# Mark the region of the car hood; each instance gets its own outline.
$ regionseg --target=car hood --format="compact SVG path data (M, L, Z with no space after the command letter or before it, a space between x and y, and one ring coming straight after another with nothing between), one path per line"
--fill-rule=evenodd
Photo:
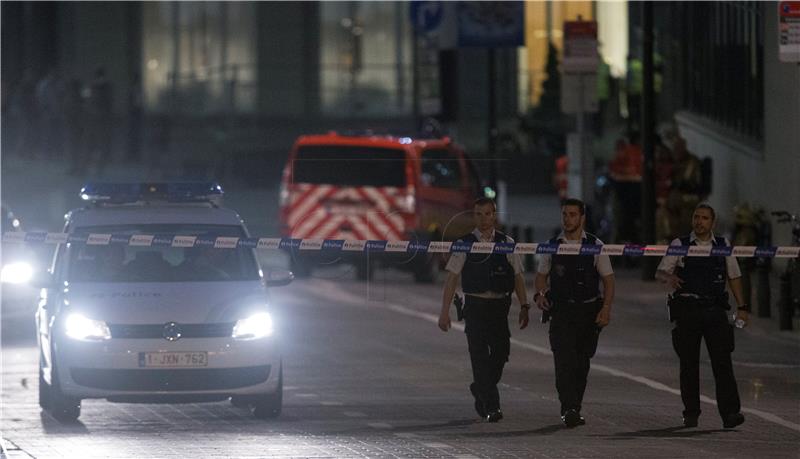
M167 322L190 323L208 323L233 322L255 311L264 311L268 302L267 288L259 281L242 281L244 282L160 283L81 283L70 285L65 297L69 310L81 313L92 319L103 320L111 324L158 324Z

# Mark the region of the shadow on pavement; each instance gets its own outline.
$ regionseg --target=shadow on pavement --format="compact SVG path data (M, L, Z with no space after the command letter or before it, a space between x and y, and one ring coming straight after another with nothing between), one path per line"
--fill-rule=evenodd
M60 422L42 410L40 413L41 423L45 434L61 434L86 435L90 434L90 432L83 423L78 420L71 422Z
M702 436L722 432L727 432L732 430L726 429L692 430L688 429L681 425L681 426L670 427L661 429L651 429L628 432L623 432L606 435L595 435L593 436L604 438L611 440L621 440L637 438L689 438Z
M520 437L538 435L549 435L562 430L568 430L562 423L557 424L546 426L537 429L527 430L512 431L498 432L480 432L461 434L460 436L466 437L483 438L503 438Z

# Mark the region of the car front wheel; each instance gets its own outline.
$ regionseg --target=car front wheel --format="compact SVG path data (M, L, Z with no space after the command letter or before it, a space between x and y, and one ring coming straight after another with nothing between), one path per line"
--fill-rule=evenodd
M277 389L272 393L259 396L253 400L253 413L256 419L274 419L281 415L282 407L283 379L282 366Z
M50 394L50 385L45 382L43 375L43 371L41 367L39 369L39 377L38 396L39 406L43 409L47 410L49 408Z
M73 422L77 420L81 413L81 399L64 395L61 389L58 379L56 367L54 365L52 369L53 374L52 379L53 384L46 388L47 396L47 406L50 413L54 418L61 422Z

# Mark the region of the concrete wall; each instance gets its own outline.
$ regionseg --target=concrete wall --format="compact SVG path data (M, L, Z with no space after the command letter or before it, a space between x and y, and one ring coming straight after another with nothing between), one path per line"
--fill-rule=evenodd
M765 18L765 53L764 57L765 73L765 134L763 180L761 190L765 206L788 210L794 213L800 213L800 63L781 63L778 58L778 5L772 2L766 5ZM780 243L788 243L790 238L788 229L785 225L781 228L775 228L775 233Z
M764 121L764 139L759 141L742 137L706 119L685 112L677 113L676 118L690 150L700 157L710 156L713 160L713 192L709 199L720 215L721 229L730 228L732 224L733 207L738 204L748 203L764 207L768 211L785 209L795 213L800 212L800 65L782 63L778 61L777 24L777 5L770 3L764 5L764 70L765 74L764 91L765 108ZM790 240L788 228L775 226L773 231L776 244L788 244Z

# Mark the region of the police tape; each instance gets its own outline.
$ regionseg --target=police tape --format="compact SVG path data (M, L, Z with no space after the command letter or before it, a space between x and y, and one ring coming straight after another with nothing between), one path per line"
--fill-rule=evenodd
M35 244L82 244L95 246L112 245L123 245L141 247L162 247L309 251L325 251L387 253L457 253L543 255L598 255L621 256L683 256L698 257L721 256L777 258L800 258L800 246L692 246L660 245L608 244L600 245L582 244L517 243L422 241L305 239L285 238L246 238L204 235L196 236L187 235L103 234L50 233L42 232L8 232L3 235L3 242Z

